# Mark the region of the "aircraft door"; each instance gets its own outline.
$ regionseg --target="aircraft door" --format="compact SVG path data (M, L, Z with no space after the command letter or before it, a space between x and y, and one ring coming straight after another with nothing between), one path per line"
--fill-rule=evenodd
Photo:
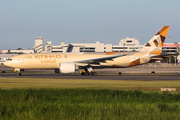
M20 58L20 63L24 63L24 58Z

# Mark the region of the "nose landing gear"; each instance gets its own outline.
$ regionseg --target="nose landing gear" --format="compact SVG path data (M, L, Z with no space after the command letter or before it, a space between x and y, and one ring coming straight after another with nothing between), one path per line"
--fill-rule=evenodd
M17 76L21 76L23 74L21 73L17 73Z
M13 70L13 72L17 72L17 76L21 76L22 74L20 69L17 69Z

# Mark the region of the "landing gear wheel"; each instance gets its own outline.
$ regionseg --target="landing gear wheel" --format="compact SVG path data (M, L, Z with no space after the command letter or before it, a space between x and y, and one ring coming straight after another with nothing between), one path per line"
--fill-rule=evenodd
M90 72L89 75L94 75L93 72Z
M86 71L85 75L89 75L88 71L87 73Z
M93 72L93 75L97 75L97 73L95 72Z
M83 73L82 71L81 75L85 75L84 71Z
M22 74L21 73L17 73L17 76L21 76Z

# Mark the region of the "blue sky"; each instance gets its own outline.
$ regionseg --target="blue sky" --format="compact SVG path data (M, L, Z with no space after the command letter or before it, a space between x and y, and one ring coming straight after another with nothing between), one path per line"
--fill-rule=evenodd
M180 42L179 36L180 32L180 14L179 16L180 8L180 1L176 0L171 1L169 0L101 0L36 0L0 0L0 49L17 49L17 40L19 40L18 46L24 49L31 48L34 46L35 41L34 37L43 37L44 43L48 38L52 43L54 45L59 45L62 41L66 43L73 43L82 42L82 39L85 39L84 43L91 43L96 41L100 41L101 43L118 45L119 41L124 37L134 37L139 40L140 44L144 44L148 42L152 37L162 26L166 25L170 25L168 36L171 36L171 39L167 38L165 42Z

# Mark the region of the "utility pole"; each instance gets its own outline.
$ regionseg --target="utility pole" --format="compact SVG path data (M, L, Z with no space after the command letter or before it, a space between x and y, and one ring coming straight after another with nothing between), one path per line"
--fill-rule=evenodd
M125 38L123 38L124 40L123 47L124 45L124 53L125 51Z

